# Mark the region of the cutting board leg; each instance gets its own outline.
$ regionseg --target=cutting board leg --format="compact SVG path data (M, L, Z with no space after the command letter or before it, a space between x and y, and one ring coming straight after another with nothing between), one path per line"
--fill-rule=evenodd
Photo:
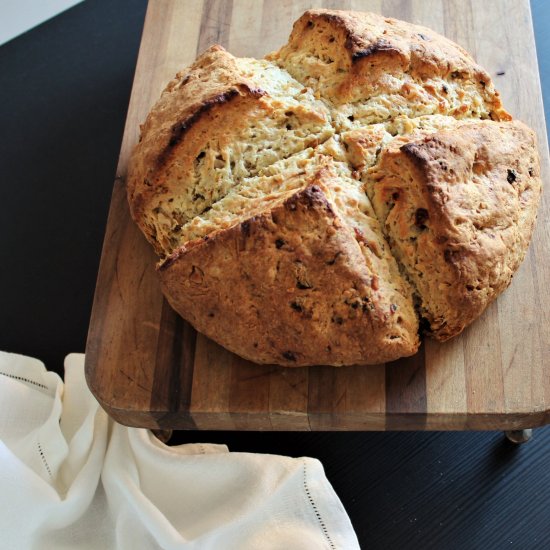
M158 429L160 430L152 430L153 435L163 443L167 444L170 439L171 439L173 432L173 430L164 430Z
M513 430L504 432L507 439L513 443L517 444L521 444L529 441L532 437L533 429L524 429L522 430Z

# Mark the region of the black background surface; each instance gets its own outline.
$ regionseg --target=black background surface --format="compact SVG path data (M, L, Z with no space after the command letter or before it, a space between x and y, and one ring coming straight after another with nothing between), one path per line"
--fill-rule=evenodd
M0 47L0 349L34 356L44 361L49 369L62 373L63 358L67 353L84 349L107 214L146 7L146 0L90 0ZM177 432L170 443L197 442L223 442L232 450L319 457L350 516L363 549L550 549L550 427L537 430L532 441L518 448L505 441L500 433L483 432L459 433L286 433ZM532 0L532 6L547 117L550 104L550 1Z

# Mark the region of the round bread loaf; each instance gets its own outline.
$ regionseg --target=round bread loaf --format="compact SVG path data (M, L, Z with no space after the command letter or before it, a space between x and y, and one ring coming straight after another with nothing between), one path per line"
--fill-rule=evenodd
M505 112L488 74L459 46L428 29L369 13L309 10L295 23L288 43L262 60L235 58L219 46L213 46L171 81L141 127L141 138L131 158L126 187L132 216L161 258L157 268L162 289L171 306L201 332L246 359L285 366L375 364L414 354L420 345L420 330L442 341L457 335L480 314L509 284L525 255L534 226L541 184L534 132Z

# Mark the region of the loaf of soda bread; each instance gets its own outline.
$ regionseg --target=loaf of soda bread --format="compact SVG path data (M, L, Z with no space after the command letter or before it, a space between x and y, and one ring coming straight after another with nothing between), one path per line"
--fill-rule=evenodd
M508 285L527 252L542 188L534 132L506 112L488 74L459 46L431 30L374 14L312 9L297 20L287 44L263 60L236 58L219 46L213 46L169 83L141 128L141 138L132 155L126 184L131 215L159 255L158 272L163 292L174 309L201 332L247 360L286 366L376 364L415 354L425 333L442 341L461 333Z

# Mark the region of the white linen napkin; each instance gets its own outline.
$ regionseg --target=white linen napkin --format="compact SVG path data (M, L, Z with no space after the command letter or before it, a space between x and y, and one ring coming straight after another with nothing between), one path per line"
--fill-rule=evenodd
M65 359L65 385L57 374L47 371L39 360L0 351L0 548L14 550L57 550L112 549L129 550L170 549L201 550L282 550L359 549L358 541L346 513L317 460L246 453L230 453L225 445L191 444L169 447L160 442L150 431L125 427L110 420L86 387L84 376L84 355L72 354Z

